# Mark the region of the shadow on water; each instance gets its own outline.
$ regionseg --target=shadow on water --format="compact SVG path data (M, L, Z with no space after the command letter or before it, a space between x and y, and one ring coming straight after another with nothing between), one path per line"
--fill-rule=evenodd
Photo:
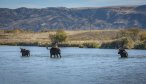
M50 58L50 56L46 55L34 55L26 56L22 56L20 55L21 58Z
M131 55L127 57L123 58L125 57L122 58L118 55L114 54L116 55L106 54L75 54L69 53L71 54L62 54L62 58L73 58L84 57L88 57L86 58L91 57L102 58L100 57L105 58L112 58L125 59L138 58L146 58L146 56L144 55L137 55L131 56ZM50 54L33 54L29 56L23 56L19 55L23 58L34 57L44 58L42 57L45 57L50 58Z
M130 56L127 58L146 58L146 56L142 55L138 55L134 56Z
M32 57L41 57L39 58L46 57L51 57L48 55L32 55Z
M146 58L146 56L142 55L135 55L137 56L132 56L124 57L120 58L122 57L119 57L120 60L133 59L133 58L136 59L141 59Z
M120 57L117 59L121 60L125 60L129 58L130 57Z
M29 58L31 56L19 56L22 58Z
M35 58L33 57L44 58L45 57L50 58L50 55L46 54L39 54L41 55L37 54L32 54L34 55L26 56L22 56L20 55L21 58L33 58L31 57ZM55 58L54 56L53 58Z

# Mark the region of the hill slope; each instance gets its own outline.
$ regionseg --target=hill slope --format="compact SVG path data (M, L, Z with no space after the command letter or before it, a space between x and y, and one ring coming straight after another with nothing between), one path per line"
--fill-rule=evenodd
M93 29L98 29L109 28L113 29L118 28L126 28L135 27L146 28L146 23L145 25L146 19L146 5L141 5L143 6L133 6L129 7L125 6L107 7L97 8L69 8L61 7L55 8L57 7L51 7L39 9L26 8L22 7L23 8L14 9L0 8L0 28L3 29L10 29L19 28L37 31L49 29L66 29L70 30L83 29L90 29L90 27Z

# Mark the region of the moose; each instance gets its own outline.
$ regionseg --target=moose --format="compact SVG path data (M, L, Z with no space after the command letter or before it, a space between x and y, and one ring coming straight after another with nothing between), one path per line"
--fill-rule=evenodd
M128 56L128 54L125 49L121 47L122 48L119 48L118 54L120 54L121 58L127 58Z
M19 49L21 49L20 53L21 51L22 56L30 56L30 51L26 49L22 48Z
M61 59L61 50L58 48L53 48L53 46L50 50L50 58L52 58L54 54L54 57L58 57L56 58L60 57Z
M53 58L54 55L54 59L56 56L57 58L60 57L61 59L61 51L58 46L57 42L53 42L55 43L52 43L52 46L50 50L50 58ZM47 48L49 51L48 47Z

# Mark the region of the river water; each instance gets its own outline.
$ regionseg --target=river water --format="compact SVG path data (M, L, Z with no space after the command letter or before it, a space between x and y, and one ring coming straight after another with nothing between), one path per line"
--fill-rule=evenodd
M76 48L70 47L72 48L61 48L62 56L62 58L49 58L49 51L44 47L37 47L21 46L21 48L25 48L30 50L31 52L31 56L29 57L21 57L20 50L20 46L0 46L0 84L146 84L146 50L127 50L129 57L127 58L122 58L117 54L117 50L115 49L104 49Z

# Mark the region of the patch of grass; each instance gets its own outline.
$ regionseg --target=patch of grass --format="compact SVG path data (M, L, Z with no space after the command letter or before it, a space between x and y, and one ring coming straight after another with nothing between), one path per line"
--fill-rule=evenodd
M146 40L142 42L139 42L135 43L134 48L137 49L146 49Z
M134 47L134 43L132 39L126 37L122 37L122 38L114 40L110 42L102 43L100 47L101 48L110 48L115 49L120 47L121 46L125 47L126 48L133 48Z
M93 42L91 43L83 43L83 47L92 48L99 48L100 47L98 43ZM80 47L81 47L81 46L80 45Z

